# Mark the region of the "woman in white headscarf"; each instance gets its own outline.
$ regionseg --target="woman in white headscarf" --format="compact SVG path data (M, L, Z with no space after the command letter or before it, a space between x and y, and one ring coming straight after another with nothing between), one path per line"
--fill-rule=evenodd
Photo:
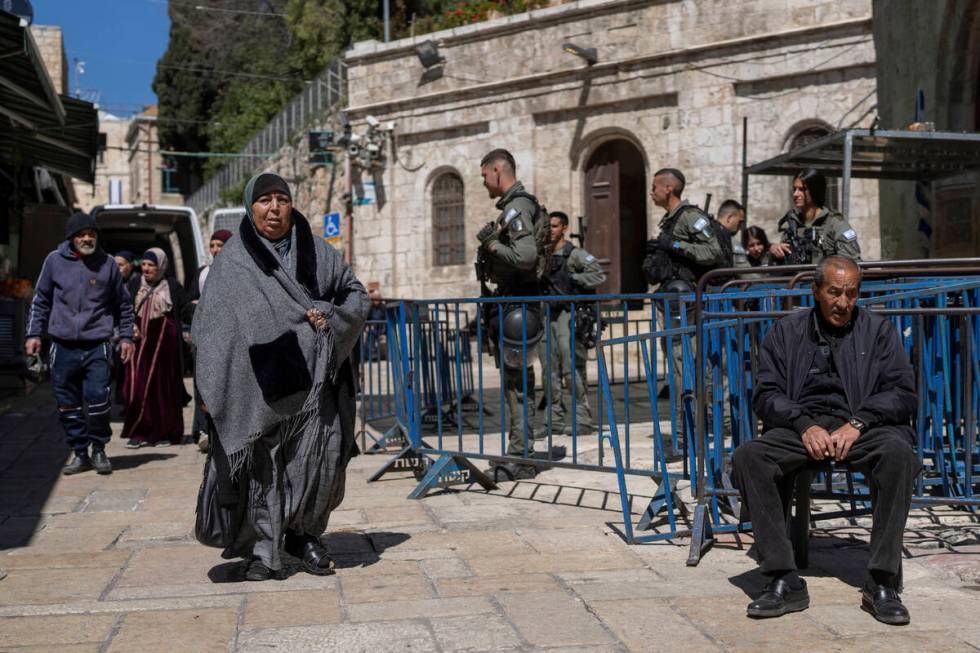
M129 440L126 446L132 448L144 446L166 446L180 443L183 436L182 398L181 321L186 309L185 293L176 279L166 276L168 258L161 248L151 248L144 253L141 266L142 275L135 293L136 327L134 331L135 353L127 367L124 389L126 416L122 437Z

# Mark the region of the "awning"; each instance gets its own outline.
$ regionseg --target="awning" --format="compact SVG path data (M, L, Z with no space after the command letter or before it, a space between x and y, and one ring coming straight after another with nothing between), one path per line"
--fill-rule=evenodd
M58 94L46 70L28 26L18 17L0 10L0 159L11 161L16 160L43 167L92 183L98 146L98 114L93 104Z
M744 173L750 175L778 175L791 176L806 168L814 168L830 177L848 177L848 168L851 177L927 181L959 174L971 170L980 169L980 133L969 133L852 129L834 133L795 150L745 168Z

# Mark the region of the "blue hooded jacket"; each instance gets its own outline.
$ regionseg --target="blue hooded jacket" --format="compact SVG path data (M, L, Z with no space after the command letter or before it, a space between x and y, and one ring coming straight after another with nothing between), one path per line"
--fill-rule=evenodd
M47 256L37 282L35 294L27 320L26 337L31 338L39 337L45 332L54 339L65 341L105 341L113 335L114 326L118 327L120 338L131 339L133 334L133 304L115 260L101 249L86 257L77 257L67 239Z

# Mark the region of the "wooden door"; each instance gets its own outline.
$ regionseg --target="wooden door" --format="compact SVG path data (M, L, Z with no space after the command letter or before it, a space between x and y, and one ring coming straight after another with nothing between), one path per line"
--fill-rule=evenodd
M586 215L588 219L588 228L586 236L585 249L597 258L607 275L606 282L597 288L597 293L618 293L620 289L620 213L619 161L613 156L612 147L604 146L598 149L590 159L585 173L586 187Z

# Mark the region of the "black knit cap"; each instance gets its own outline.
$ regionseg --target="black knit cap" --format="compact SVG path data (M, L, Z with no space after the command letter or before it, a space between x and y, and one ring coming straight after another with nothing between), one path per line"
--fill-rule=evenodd
M66 224L65 239L69 240L80 232L86 229L93 229L98 233L99 229L95 217L83 212L77 212L70 217Z
M274 192L281 193L292 199L291 192L287 183L282 177L273 173L262 173L256 180L253 186L251 200L253 203L261 196Z

